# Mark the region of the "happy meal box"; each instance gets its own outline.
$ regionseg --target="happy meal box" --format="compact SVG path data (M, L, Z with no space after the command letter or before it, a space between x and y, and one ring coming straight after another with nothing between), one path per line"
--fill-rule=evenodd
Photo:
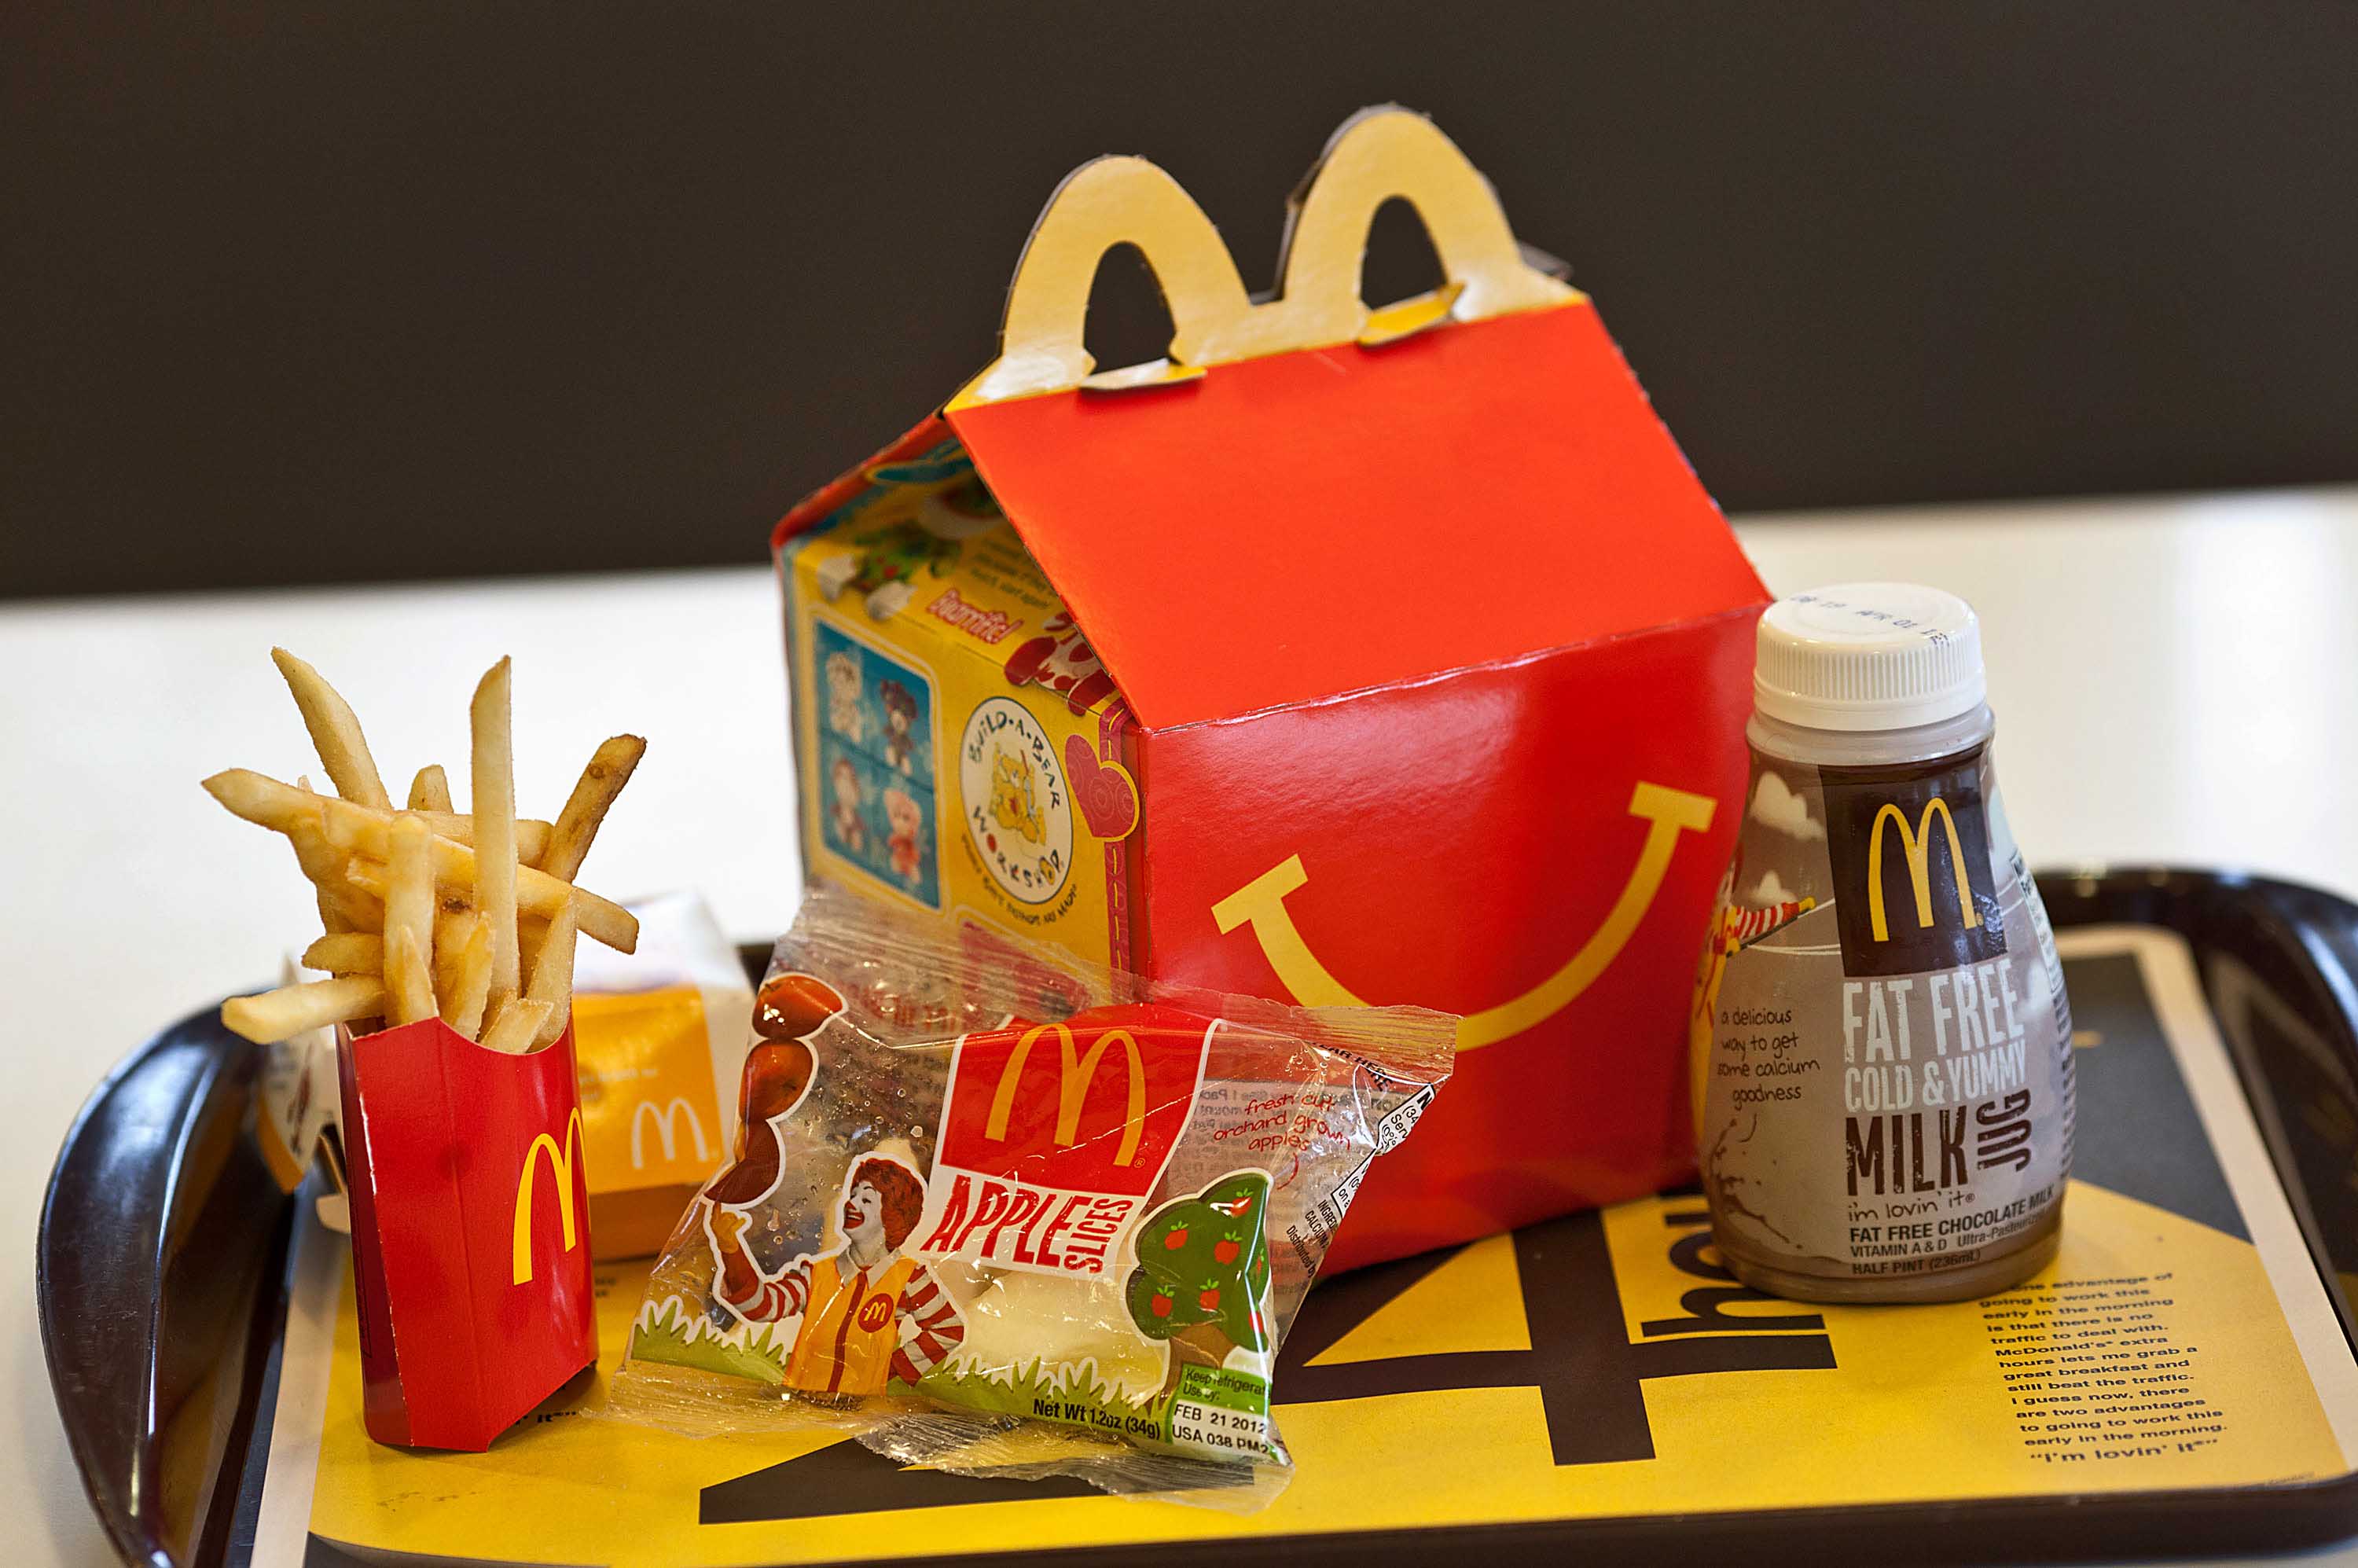
M358 1037L341 1030L338 1054L367 1432L381 1444L480 1452L597 1357L587 1190L571 1025L552 1044L522 1055L492 1051L434 1017Z
M1046 939L1152 976L1312 1004L1413 1002L1464 1014L1455 1080L1415 1139L1367 1181L1330 1267L1367 1263L1660 1188L1690 1170L1683 1018L1694 960L1741 809L1753 625L1766 592L1583 296L1525 257L1486 180L1426 119L1395 107L1364 112L1338 131L1293 207L1277 294L1256 300L1206 215L1163 171L1135 157L1101 158L1069 176L1039 220L1010 288L1000 357L933 417L784 517L773 536L785 600L806 864L815 875L969 925ZM1098 263L1120 243L1135 244L1157 275L1175 327L1168 359L1098 373L1081 341ZM1397 197L1422 217L1447 280L1435 292L1371 310L1358 295L1364 244L1377 208Z

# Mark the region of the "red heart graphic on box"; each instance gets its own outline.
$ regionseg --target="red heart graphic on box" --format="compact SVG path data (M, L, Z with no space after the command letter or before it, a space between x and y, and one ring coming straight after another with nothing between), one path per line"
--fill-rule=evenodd
M1100 762L1083 734L1069 734L1065 744L1065 760L1070 790L1091 833L1100 839L1118 839L1130 834L1138 824L1139 804L1135 783L1120 764L1109 762Z

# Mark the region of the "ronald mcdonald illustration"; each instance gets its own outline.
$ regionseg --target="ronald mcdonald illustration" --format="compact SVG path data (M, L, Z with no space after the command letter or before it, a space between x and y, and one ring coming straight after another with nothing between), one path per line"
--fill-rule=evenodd
M892 1156L872 1152L855 1160L846 1178L838 1225L846 1241L834 1251L797 1259L773 1276L764 1276L741 1244L751 1216L743 1207L708 1206L709 1235L720 1270L714 1294L744 1323L798 1323L785 1371L785 1386L812 1393L853 1397L882 1394L892 1379L913 1386L963 1341L966 1326L954 1303L921 1264L900 1251L923 1217L925 1185L914 1169Z

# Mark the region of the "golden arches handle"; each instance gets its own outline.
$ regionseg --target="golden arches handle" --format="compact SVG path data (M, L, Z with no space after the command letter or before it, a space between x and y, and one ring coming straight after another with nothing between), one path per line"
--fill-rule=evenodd
M1172 359L1194 367L1225 357L1226 339L1251 309L1233 260L1209 219L1179 184L1159 167L1135 157L1108 157L1080 167L1054 192L1022 254L1009 291L999 358L956 400L959 404L990 402L1079 385L1090 376L1094 362L1082 342L1087 307L1098 266L1107 251L1123 243L1136 244L1155 272L1174 319Z
M1081 386L1135 387L1192 377L1223 362L1351 341L1381 342L1447 319L1471 319L1576 301L1580 294L1525 261L1491 187L1457 147L1422 115L1395 106L1361 111L1332 137L1291 214L1279 296L1258 305L1249 301L1234 261L1207 216L1170 175L1143 158L1102 157L1073 172L1053 194L1019 262L1003 318L1001 355L950 402L954 409ZM1082 338L1098 265L1108 250L1125 242L1138 246L1156 274L1175 328L1168 362L1097 375ZM1374 212L1394 196L1416 206L1450 281L1434 294L1371 314L1360 296L1361 264Z
M1579 297L1575 290L1525 261L1493 188L1454 143L1423 115L1394 106L1361 111L1337 130L1294 206L1283 251L1282 297L1294 315L1293 332L1304 344L1361 340L1388 341L1444 319L1472 319L1558 304ZM1366 245L1376 211L1394 197L1409 200L1423 222L1448 281L1437 293L1370 313L1360 294Z

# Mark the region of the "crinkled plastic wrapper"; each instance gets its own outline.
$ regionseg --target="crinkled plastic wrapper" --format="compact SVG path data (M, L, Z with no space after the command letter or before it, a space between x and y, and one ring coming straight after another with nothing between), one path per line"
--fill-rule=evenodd
M1455 1019L1415 1008L1299 1009L1120 976L991 934L902 916L848 893L818 888L776 950L758 998L733 1158L687 1209L654 1271L613 1394L612 1413L694 1433L836 1426L900 1462L992 1476L1076 1476L1110 1490L1176 1491L1220 1507L1257 1508L1281 1487L1292 1463L1269 1414L1275 1355L1369 1162L1405 1137L1453 1065Z

